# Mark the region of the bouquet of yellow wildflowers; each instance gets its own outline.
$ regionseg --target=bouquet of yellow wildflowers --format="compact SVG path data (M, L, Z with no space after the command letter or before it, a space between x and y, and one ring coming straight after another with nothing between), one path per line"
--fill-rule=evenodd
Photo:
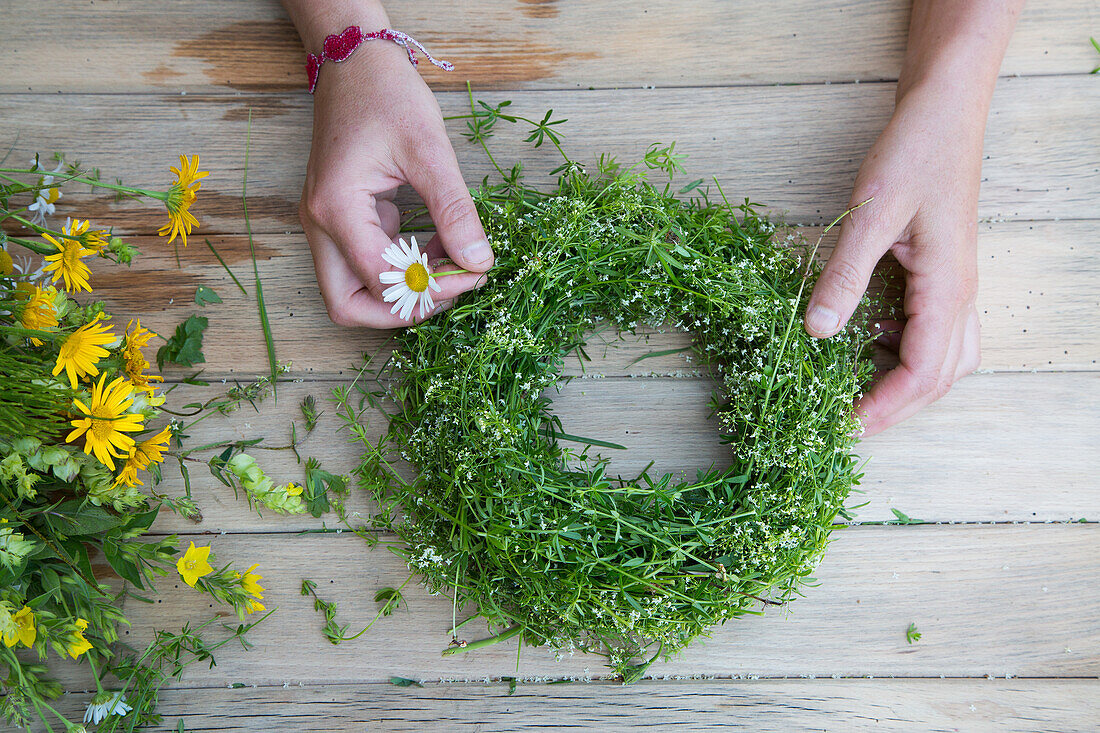
M57 159L57 168L47 171L36 157L27 168L0 168L0 643L0 719L27 728L37 721L50 731L112 730L156 722L157 690L192 660L210 660L215 645L208 645L198 633L213 620L177 633L157 630L154 642L142 654L123 647L116 629L127 621L120 609L123 597L152 589L154 578L175 571L189 585L234 608L241 620L264 609L256 564L241 574L227 564L217 566L209 547L190 546L181 553L176 536L145 537L162 507L195 518L199 514L189 495L173 497L157 492L163 460L175 450L182 472L187 454L179 451L183 426L172 419L163 424L165 398L143 350L155 335L134 318L123 327L98 301L78 302L74 296L93 289L87 259L96 256L128 265L136 251L121 238L74 217L58 228L50 224L67 183L112 190L125 197L159 199L170 219L158 233L184 243L197 221L190 210L206 172L200 171L198 157L181 157L174 182L163 192L101 182L96 173ZM87 664L98 691L79 722L71 722L50 704L63 690L44 665L51 651L60 658ZM91 561L102 556L118 577L98 578ZM253 624L241 624L223 643L242 636ZM203 406L225 412L230 399ZM29 253L12 255L16 246Z

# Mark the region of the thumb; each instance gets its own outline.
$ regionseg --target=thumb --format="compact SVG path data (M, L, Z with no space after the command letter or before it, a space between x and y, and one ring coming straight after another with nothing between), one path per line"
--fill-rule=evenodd
M834 335L848 322L867 289L874 268L881 257L893 243L895 235L887 226L883 218L872 211L865 212L855 211L842 225L837 244L814 287L805 315L805 329L811 336L822 338Z
M409 182L421 196L435 225L438 238L448 257L460 267L475 272L485 272L493 266L494 257L468 189L463 179L452 148L448 143L425 147L418 153L412 166L405 172Z

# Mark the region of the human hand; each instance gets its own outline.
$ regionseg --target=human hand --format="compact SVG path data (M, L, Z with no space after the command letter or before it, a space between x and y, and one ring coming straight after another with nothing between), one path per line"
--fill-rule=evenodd
M446 256L459 267L472 272L437 279L442 291L432 296L439 302L432 314L450 306L456 296L486 281L484 273L493 265L493 255L449 141L438 104L400 45L377 42L364 44L345 62L324 65L315 93L313 138L300 210L301 221L313 255L317 278L331 320L341 325L387 328L407 325L383 299L379 275L390 268L381 255L399 234L399 211L393 200L398 186L411 183L424 200L438 232L423 249L433 261Z
M851 213L842 225L837 245L812 293L805 321L806 332L821 338L836 334L852 315L868 285L875 264L889 250L905 270L904 323L880 322L881 342L897 350L900 364L883 376L855 406L867 437L903 420L945 394L956 380L975 370L980 363L979 321L975 305L977 288L976 243L978 196L985 111L963 85L929 83L911 88L899 99L892 119L868 153L857 175L850 206L874 199ZM900 336L888 330L901 329Z

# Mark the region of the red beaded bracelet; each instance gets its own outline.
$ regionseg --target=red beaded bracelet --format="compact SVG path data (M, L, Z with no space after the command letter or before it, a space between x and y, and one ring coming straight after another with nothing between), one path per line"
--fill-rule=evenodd
M319 71L325 61L341 62L345 60L365 41L379 39L388 40L403 46L407 52L411 63L416 66L418 62L414 49L419 49L432 64L446 71L455 69L451 63L435 59L419 42L402 32L386 28L365 34L359 26L349 26L340 33L327 36L323 44L320 56L310 53L307 58L306 67L309 84L309 92L313 95L317 82Z

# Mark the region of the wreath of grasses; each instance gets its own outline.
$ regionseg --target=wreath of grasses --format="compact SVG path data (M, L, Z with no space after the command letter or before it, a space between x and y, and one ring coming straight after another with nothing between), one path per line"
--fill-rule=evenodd
M852 448L858 425L849 412L872 368L864 353L869 334L856 328L822 341L805 335L800 319L818 270L808 243L759 214L749 201L733 207L721 192L715 201L696 183L679 190L650 183L650 175L682 171L673 146L653 148L630 169L602 156L592 174L566 156L550 191L526 185L518 165L474 191L474 199L497 257L486 286L459 299L452 309L396 335L392 356L369 360L354 385L337 389L337 403L352 435L365 449L356 476L379 506L371 526L398 535L402 555L431 591L452 595L455 610L473 606L496 636L459 643L456 623L446 655L519 636L525 644L600 653L626 682L639 678L657 656L669 656L717 624L793 598L826 548L833 522L859 474ZM615 444L570 435L552 411L551 393L566 381L562 370L568 358L585 358L585 342L595 331L629 334L643 327L689 331L698 360L709 367L717 387L710 408L722 441L730 446L729 467L701 471L693 481L668 475L611 476L596 450ZM506 105L471 105L469 137L484 146L495 121L528 122L536 146L548 139L562 151L549 112L541 122L507 114ZM380 408L388 427L378 439L367 437L367 408Z

